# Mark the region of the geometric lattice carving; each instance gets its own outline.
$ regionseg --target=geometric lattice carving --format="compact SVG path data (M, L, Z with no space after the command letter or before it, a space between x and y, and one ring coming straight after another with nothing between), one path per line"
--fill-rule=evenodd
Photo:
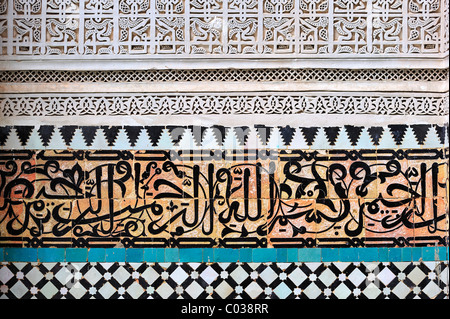
M4 95L0 102L0 114L4 116L57 116L80 115L143 115L206 114L360 114L401 115L447 115L449 110L448 99L448 94L424 95L419 96L411 95L405 96L387 93L379 95L344 94L319 93L313 94L278 93L274 94L267 93L229 94L220 93L196 94L114 94L70 94L52 95L48 94L32 95Z
M338 81L447 81L449 75L448 69L330 69L289 69L284 68L280 69L223 69L213 70L209 69L203 70L199 69L173 70L131 70L109 71L71 71L49 70L7 71L0 72L0 83L50 83L73 82L168 82L172 81L185 82L200 81L229 82L246 81L250 82L283 81L325 81L329 82Z
M412 56L419 54L440 57L448 48L448 32L444 29L447 12L447 0L392 0L344 0L340 1L318 0L266 0L262 1L220 0L117 0L70 0L66 1L46 0L2 0L0 7L0 53L5 56L25 57L36 56L48 59L64 56L71 58L94 56L184 57L225 56L229 58L282 56L286 57L343 56L356 55L361 57L385 55Z

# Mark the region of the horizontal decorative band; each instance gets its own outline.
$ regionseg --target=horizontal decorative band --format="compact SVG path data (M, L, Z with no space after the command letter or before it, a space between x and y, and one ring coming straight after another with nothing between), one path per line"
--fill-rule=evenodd
M260 299L260 304L240 303L248 308L268 306L263 299L448 299L448 261L438 262L369 262L347 263L336 262L322 263L219 263L127 263L120 262L32 263L0 263L0 276L2 283L0 290L0 299L123 299L241 299ZM177 312L181 313L181 306Z
M358 248L240 248L233 249L229 248L10 248L0 248L0 262L126 262L131 263L142 262L153 263L174 262L178 263L197 262L213 263L222 262L269 263L302 262L415 262L438 261L448 261L448 247L419 247L397 248L378 247Z
M299 69L278 68L274 69L218 69L172 70L127 70L105 71L69 71L45 70L0 71L0 83L62 83L66 82L73 83L96 83L100 82L109 83L164 82L292 82L321 81L325 82L348 81L370 81L375 82L379 81L400 82L426 82L447 81L449 77L449 69L330 69L315 69L305 68Z
M231 94L212 93L204 94L167 94L163 95L141 94L57 94L3 94L0 100L0 114L6 117L15 116L54 116L61 117L65 116L96 115L116 116L127 115L174 115L183 114L187 115L204 114L367 114L390 115L430 115L439 116L448 115L449 107L448 93L441 94L423 93L419 95L410 94L405 95L386 93L378 95L349 94L323 92L298 94L298 93L254 93L241 93Z
M87 2L70 1L63 5L47 0L30 0L26 5L19 1L10 2L3 0L0 9L3 30L12 30L3 34L1 54L8 58L24 60L31 57L50 60L59 58L76 59L95 56L106 57L132 57L142 59L156 57L185 57L201 59L207 57L227 57L237 59L256 57L261 58L339 57L350 58L357 56L364 59L386 55L392 58L399 56L443 56L448 50L448 10L445 1L436 0L430 5L417 0L395 2L388 4L376 1L372 4L362 0L349 2L329 1L288 0L281 3L275 0L255 1L219 1L175 0L170 2L154 0L142 0L130 6L127 1Z
M444 246L448 244L448 149L400 149L396 150L282 150L278 151L264 150L189 152L153 151L35 151L25 150L0 151L0 230L2 246L112 247L118 245L126 247L307 247L422 246L433 245Z
M174 125L162 126L83 126L71 125L67 126L45 125L34 126L24 125L0 126L0 146L4 149L26 149L37 150L41 149L108 150L181 150L185 149L224 150L251 148L262 149L382 149L409 148L434 148L449 147L449 134L448 125L426 124L391 124L384 126L355 126L351 125L323 127L302 127L258 125L250 126L230 127L218 125L208 126L178 126Z

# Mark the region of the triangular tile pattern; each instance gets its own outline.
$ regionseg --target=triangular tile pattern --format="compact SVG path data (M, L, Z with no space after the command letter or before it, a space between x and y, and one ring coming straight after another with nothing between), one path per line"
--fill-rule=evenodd
M231 263L130 263L126 262L38 263L1 263L0 268L0 299L79 299L83 298L104 299L226 299L315 299L319 298L330 299L439 299L448 298L448 275L448 261L440 262L354 262L252 263L235 262Z
M264 147L292 148L335 149L362 147L371 149L380 148L395 148L448 147L448 125L424 124L397 124L385 126L368 126L316 127L268 126L263 125L226 127L222 126L122 126L53 126L49 125L37 126L0 126L0 146L5 148L17 145L21 148L36 145L48 148L56 133L58 140L62 138L67 147L77 149L96 148L96 146L117 148L124 144L131 149L142 149L142 145L149 145L148 148L157 149L168 149L177 148L182 138L184 144L191 144L198 148L208 148L213 145L228 149L232 144L236 147L245 147L249 144Z

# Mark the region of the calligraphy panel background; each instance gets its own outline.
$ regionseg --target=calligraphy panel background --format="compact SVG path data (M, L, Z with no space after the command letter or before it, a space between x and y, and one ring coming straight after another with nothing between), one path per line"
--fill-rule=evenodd
M210 150L206 152L145 150L137 151L3 150L0 154L1 193L2 199L0 214L1 246L43 247L50 246L73 247L112 247L118 245L129 247L319 247L335 246L339 247L448 245L448 148L435 149L359 150Z

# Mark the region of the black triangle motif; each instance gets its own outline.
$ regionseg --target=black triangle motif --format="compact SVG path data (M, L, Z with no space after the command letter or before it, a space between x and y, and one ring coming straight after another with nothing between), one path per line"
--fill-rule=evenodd
M0 146L4 146L9 135L11 131L11 127L9 126L4 126L0 127Z
M445 133L446 127L445 125L441 126L435 124L434 126L438 136L441 143L442 144L446 143L445 142ZM448 131L448 125L447 127L447 133Z
M22 146L25 146L28 140L31 135L32 129L33 131L33 126L15 126L15 127L17 134Z
M325 133L329 143L331 146L335 145L335 143L339 134L340 130L340 127L324 127Z
M180 126L166 126L166 127L169 131L171 137L174 144L175 145L177 146L181 139L186 129L186 127Z
M371 138L374 145L377 146L379 145L379 142L384 130L383 127L369 127L368 130L369 135Z
M66 146L70 145L76 129L77 129L77 126L63 126L59 128L59 132L60 131L62 137L66 144Z
M428 124L416 124L414 125L410 125L413 131L415 137L419 145L423 145L425 141L427 135L430 128L430 125Z
M407 126L408 125L401 124L395 125L388 125L389 128L397 145L403 144L402 143L406 132Z
M48 146L48 144L54 131L54 126L50 125L43 125L39 127L38 132L41 138L43 145L44 146Z
M145 128L152 144L152 146L156 146L158 142L163 130L166 127L164 126L145 126Z
M190 130L191 129L194 139L195 142L197 146L201 146L202 141L203 139L204 133L207 128L208 127L200 126L189 126Z
M98 128L97 126L81 126L80 128L85 142L87 146L91 146Z
M225 138L226 132L229 128L225 128L224 126L217 125L213 125L212 127L213 131L213 134L218 144L218 145L222 146Z
M142 127L143 126L124 126L124 129L129 140L130 144L130 145L134 147L137 140L141 131Z
M101 126L105 134L106 140L107 138L108 144L109 146L113 146L116 139L117 138L120 127L118 126Z
M234 127L234 130L235 134L240 146L244 146L246 144L250 130L248 126L241 126L239 127Z
M306 141L309 146L310 146L313 144L315 137L317 134L319 128L317 127L302 127L301 130Z
M344 126L352 146L355 146L357 143L361 134L363 127L347 125Z
M262 125L258 125L258 124L253 126L256 128L257 134L261 141L262 141L263 145L266 145L270 137L273 128L268 126Z
M285 144L285 146L289 146L293 138L293 136L295 132L295 128L293 128L288 125L289 126L282 127L278 127L280 131L280 133Z

